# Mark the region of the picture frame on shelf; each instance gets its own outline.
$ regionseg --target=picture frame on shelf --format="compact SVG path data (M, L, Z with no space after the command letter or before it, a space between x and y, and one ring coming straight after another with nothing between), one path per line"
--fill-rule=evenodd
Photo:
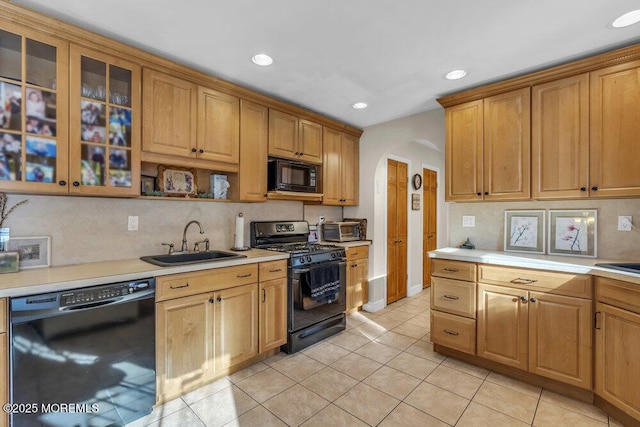
M166 165L158 165L158 190L169 196L183 196L187 197L192 196L197 196L197 172L195 168L190 168Z
M587 257L597 258L597 209L571 210L556 210L549 210L549 255L557 255Z
M35 236L33 237L12 237L9 242L9 250L18 253L19 263L19 268L21 269L40 268L49 267L51 263L51 238L48 236Z
M505 210L504 235L504 250L508 252L521 252L541 254L545 254L545 210Z
M141 178L141 194L144 195L154 192L156 189L156 178L152 176L142 175Z
M0 252L0 274L5 273L13 273L19 271L19 256L17 252Z

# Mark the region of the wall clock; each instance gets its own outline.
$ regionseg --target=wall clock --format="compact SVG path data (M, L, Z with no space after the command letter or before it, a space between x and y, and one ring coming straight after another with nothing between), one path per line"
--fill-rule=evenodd
M415 190L419 190L421 188L422 184L422 178L420 174L415 174L412 179L412 183L413 187Z

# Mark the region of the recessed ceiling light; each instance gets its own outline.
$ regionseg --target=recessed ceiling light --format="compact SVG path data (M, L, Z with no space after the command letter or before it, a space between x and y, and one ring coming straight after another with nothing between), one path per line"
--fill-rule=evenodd
M357 102L352 105L352 108L357 109L363 109L368 107L368 104L363 102Z
M629 26L634 24L640 21L640 9L638 10L634 10L624 14L613 21L612 26L615 28L620 28Z
M252 57L252 62L260 66L268 66L272 64L273 63L273 59L268 55L264 54L257 54Z
M465 70L459 69L460 70L455 70L448 72L445 76L445 78L451 80L455 80L460 79L466 76L467 72Z

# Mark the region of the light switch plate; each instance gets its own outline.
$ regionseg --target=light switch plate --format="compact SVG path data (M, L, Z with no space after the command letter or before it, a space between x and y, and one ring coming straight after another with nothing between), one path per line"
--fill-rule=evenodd
M465 227L475 227L475 216L463 216L462 219L462 226Z
M618 216L618 228L617 226L618 231L631 231L632 229L632 216Z
M137 231L138 229L138 216L128 216L128 231Z

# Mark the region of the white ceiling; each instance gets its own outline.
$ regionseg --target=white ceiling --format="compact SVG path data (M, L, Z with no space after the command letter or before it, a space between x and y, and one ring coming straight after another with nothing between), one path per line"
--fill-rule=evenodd
M640 7L638 0L317 0L109 0L15 0L14 2L185 64L200 70L321 113L360 128L439 107L435 98L466 89L640 41L640 23L623 29L611 29L610 22L623 13ZM274 57L274 64L265 68L255 66L250 59L255 53L266 53ZM458 81L447 81L443 77L446 72L458 68L468 69L468 77ZM356 100L370 104L366 110L354 110L350 107Z

